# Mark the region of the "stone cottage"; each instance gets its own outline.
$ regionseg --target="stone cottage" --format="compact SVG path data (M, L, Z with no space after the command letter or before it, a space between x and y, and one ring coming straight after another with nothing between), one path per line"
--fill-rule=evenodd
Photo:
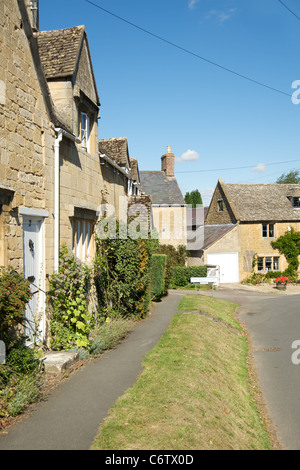
M10 266L28 276L39 290L39 294L34 296L25 314L29 321L27 334L32 335L34 329L38 329L43 342L47 336L47 324L45 316L45 291L47 287L47 276L58 270L60 245L65 242L82 261L89 262L94 255L94 228L101 214L102 205L113 198L115 193L127 197L133 179L129 171L99 151L98 142L98 123L100 102L93 70L88 41L84 26L44 32L39 31L37 3L29 0L12 0L0 3L0 227L0 265ZM37 326L35 318L40 318Z
M253 269L257 272L264 273L270 271L284 271L288 266L285 256L272 248L271 243L292 228L299 232L300 228L300 184L230 184L219 180L216 187L205 219L203 248L195 252L191 252L193 264L198 264L218 265L220 269L220 283L241 282L250 275Z

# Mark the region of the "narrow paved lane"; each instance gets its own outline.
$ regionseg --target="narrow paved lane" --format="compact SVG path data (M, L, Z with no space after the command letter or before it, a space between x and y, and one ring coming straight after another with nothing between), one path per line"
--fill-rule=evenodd
M145 354L153 348L167 328L176 310L183 293L173 293L156 305L149 317L137 325L126 339L116 348L106 353L100 358L92 362L76 373L58 387L48 400L41 404L26 418L19 423L0 434L0 450L85 450L89 449L101 423L117 398L123 394L127 388L133 385L142 369L141 362Z

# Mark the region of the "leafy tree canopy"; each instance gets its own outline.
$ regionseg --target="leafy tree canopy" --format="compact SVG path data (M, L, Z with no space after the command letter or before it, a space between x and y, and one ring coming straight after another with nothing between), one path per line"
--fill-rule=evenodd
M277 180L276 183L279 184L299 184L300 182L300 169L294 169L285 174L284 172Z
M185 203L187 204L191 204L194 209L198 203L199 206L203 204L201 195L198 189L197 189L192 191L189 193L188 191L185 195Z

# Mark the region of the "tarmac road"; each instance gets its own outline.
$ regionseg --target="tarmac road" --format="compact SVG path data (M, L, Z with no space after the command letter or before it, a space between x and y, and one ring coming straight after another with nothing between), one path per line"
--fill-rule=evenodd
M254 362L258 376L259 384L269 415L277 434L278 439L284 450L300 450L300 299L300 295L274 294L265 294L244 290L221 289L214 294L217 297L233 301L241 305L237 312L237 317L245 326L252 341Z
M146 353L153 348L167 328L182 296L193 291L170 291L168 297L158 303L149 317L137 325L128 337L115 349L108 352L70 377L67 381L62 383L46 401L42 403L27 417L0 434L0 450L88 450L101 423L116 400L129 387L133 385L142 369L141 361ZM238 316L246 327L251 337L254 351L254 360L257 370L259 382L270 417L276 429L278 438L284 449L300 450L300 364L291 362L293 352L295 361L300 360L300 301L300 295L283 295L251 292L244 289L232 289L220 288L213 296L237 302L241 306L238 310ZM299 340L298 348L293 350L292 345L295 340ZM208 290L204 295L212 295Z

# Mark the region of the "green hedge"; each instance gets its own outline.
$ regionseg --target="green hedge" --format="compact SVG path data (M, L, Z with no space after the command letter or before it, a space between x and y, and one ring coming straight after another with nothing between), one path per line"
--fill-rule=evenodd
M163 254L152 254L151 259L151 295L154 300L159 300L165 293L165 275L167 259L167 256Z
M190 284L190 278L193 277L206 277L207 275L207 267L205 266L193 266L189 267L183 266L179 266L174 268L173 273L171 284L171 287L183 287L189 284Z

